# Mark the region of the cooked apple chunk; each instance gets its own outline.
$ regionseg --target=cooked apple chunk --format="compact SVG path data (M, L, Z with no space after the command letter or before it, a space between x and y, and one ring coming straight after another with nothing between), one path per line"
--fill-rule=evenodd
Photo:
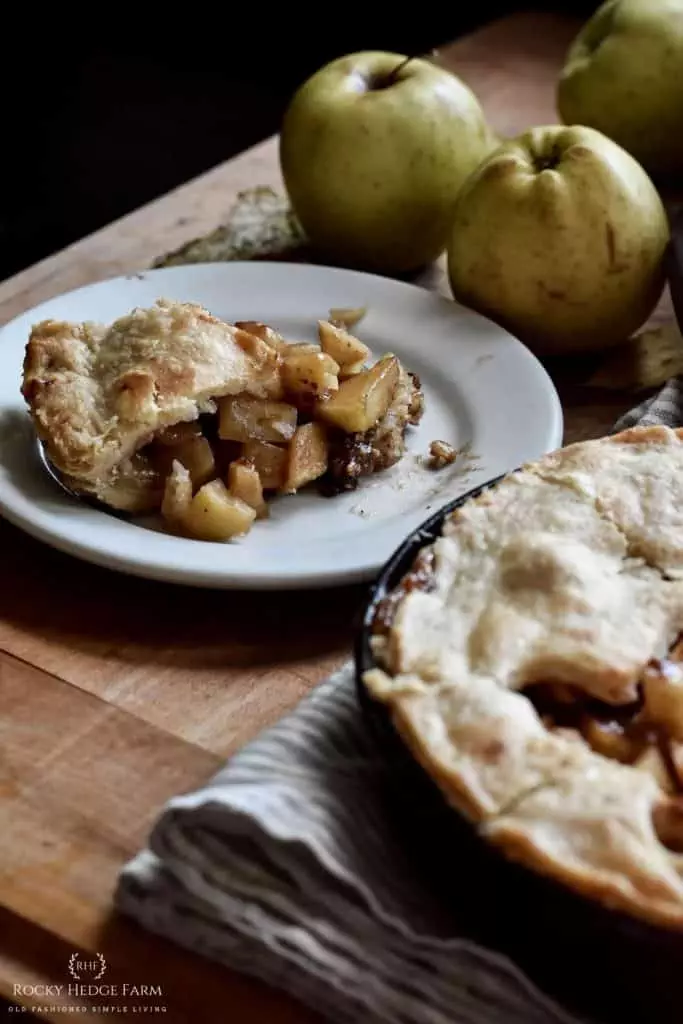
M182 524L186 532L194 538L209 541L225 541L248 532L256 517L256 511L241 499L231 494L221 479L214 479L199 489L192 499L182 518Z
M352 328L363 319L367 312L367 307L357 307L353 308L343 307L329 309L329 321L348 330Z
M322 350L338 363L340 372L344 373L347 367L358 365L362 366L369 356L369 350L366 345L343 328L328 321L320 320L318 324L319 337Z
M152 457L154 463L165 476L171 472L172 465L176 461L182 464L188 471L195 489L201 486L216 476L216 465L213 450L209 441L199 433L192 433L179 431L177 443L171 443L172 434L168 432L164 441L155 438Z
M283 485L287 476L288 452L286 447L280 447L272 443L255 440L250 440L245 443L242 450L243 458L251 462L259 476L264 490L279 490Z
M339 365L325 352L303 350L293 345L283 356L281 376L285 393L297 404L302 404L325 397L338 388Z
M216 470L215 460L212 448L209 441L204 437L197 437L182 443L177 449L172 449L177 455L178 460L187 468L192 480L193 487L197 488L207 482L215 476Z
M258 518L265 518L268 514L268 507L263 494L263 487L261 479L252 462L241 458L231 463L228 470L228 487L231 494L239 498L254 509Z
M155 434L154 439L154 444L166 447L175 447L186 441L194 438L203 436L201 424L199 420L194 420L190 422L181 422L167 427Z
M171 470L166 479L161 508L162 517L175 529L180 526L192 500L193 494L193 488L190 474L185 466L176 460L172 464Z
M284 402L276 402L242 395L223 399L219 403L219 418L218 435L221 440L245 442L251 440L285 443L293 437L297 423L297 410L295 406Z
M288 493L294 493L307 484L323 475L327 471L328 459L328 447L325 429L321 423L311 422L299 427L291 440L288 451L287 476L282 489Z
M314 342L305 342L290 342L288 351L300 354L305 352L314 353L320 353L321 349L320 345Z
M271 327L259 321L239 321L235 323L235 327L245 331L249 334L253 335L277 351L281 350L287 344L280 334Z
M367 368L365 360L360 360L357 362L348 364L340 368L339 378L340 382L358 374Z
M390 404L400 378L400 365L396 356L385 356L369 369L349 378L341 383L338 390L325 401L317 404L315 411L315 416L348 433L363 433L376 425L385 414Z

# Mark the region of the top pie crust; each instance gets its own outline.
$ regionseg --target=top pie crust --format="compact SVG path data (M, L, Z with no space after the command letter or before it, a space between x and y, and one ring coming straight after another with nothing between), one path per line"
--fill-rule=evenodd
M366 672L365 683L373 695L389 705L395 724L415 757L438 783L447 800L507 854L607 904L662 925L683 928L683 798L673 790L655 743L627 764L597 751L577 729L549 725L530 698L533 684L563 684L567 692L619 714L638 703L648 728L666 731L673 759L683 764L683 668L667 658L683 626L683 431L643 426L600 440L571 445L522 468L453 513L428 551L432 568L428 587L401 591L389 622L372 638L380 668ZM674 843L661 832L661 814L681 833Z
M267 397L277 372L277 356L273 349L247 332L219 320L199 305L160 300L150 309L137 309L108 326L96 323L77 324L47 319L33 327L25 354L22 393L29 406L38 433L56 467L70 478L94 485L107 481L116 467L122 464L164 427L196 419L202 412L212 410L211 400L225 395L243 393Z

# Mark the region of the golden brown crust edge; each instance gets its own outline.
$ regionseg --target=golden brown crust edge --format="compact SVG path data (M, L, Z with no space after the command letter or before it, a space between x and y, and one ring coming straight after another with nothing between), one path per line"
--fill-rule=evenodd
M270 347L248 333L222 321L197 304L159 300L152 308L139 308L109 325L45 320L33 326L25 349L21 391L39 436L57 468L70 477L92 483L106 479L113 468L146 444L160 428L196 419L211 398L242 391L267 392L275 372L277 355Z
M486 837L489 843L508 859L610 911L617 911L652 927L665 929L673 933L683 932L683 902L677 905L657 902L645 897L639 898L616 884L607 881L589 872L571 871L555 860L542 853L524 833L508 833L501 839Z
M608 910L616 910L647 924L673 931L683 931L683 896L667 885L662 874L653 869L650 874L646 866L640 874L641 889L613 873L592 870L590 863L570 865L560 856L553 856L533 841L529 830L515 826L514 800L511 806L496 813L486 813L468 786L466 778L421 744L421 738L400 698L388 710L394 727L411 757L436 787L445 803L467 821L472 829L502 856L590 900L596 901ZM554 787L550 775L547 781L538 783L538 791ZM522 792L518 800L523 801L528 794Z

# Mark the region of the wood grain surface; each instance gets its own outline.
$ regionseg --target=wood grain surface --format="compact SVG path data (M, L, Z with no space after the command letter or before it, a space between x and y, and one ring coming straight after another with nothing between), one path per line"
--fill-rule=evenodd
M49 549L0 522L3 579L0 600L0 991L11 998L17 985L68 983L67 964L72 952L101 952L109 962L108 981L162 984L168 1021L231 1020L253 1024L304 1024L315 1016L284 996L181 951L110 915L111 894L121 865L137 851L166 798L202 783L224 758L278 718L348 655L355 615L363 597L363 587L287 597L195 591L133 579L84 564ZM239 190L264 183L280 187L276 141L272 139L0 285L0 322L54 295L95 280L148 267L155 258L221 223ZM555 121L553 82L577 23L553 16L519 15L442 49L438 59L461 75L477 92L493 125L510 135L529 125ZM565 388L568 439L598 435L631 403L626 396L574 399L570 379ZM444 288L442 269L435 267L425 284ZM26 1005L50 1004L49 996L24 997ZM44 1019L63 1019L63 1014L40 1013ZM95 1012L79 1015L80 1020L100 1019Z

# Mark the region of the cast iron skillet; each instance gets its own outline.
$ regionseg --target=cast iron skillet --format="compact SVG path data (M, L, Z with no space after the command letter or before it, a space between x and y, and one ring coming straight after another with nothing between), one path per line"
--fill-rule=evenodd
M373 698L363 683L363 674L376 665L370 644L374 616L381 600L398 585L422 549L441 535L444 522L454 510L497 484L500 476L443 507L405 540L386 564L371 587L358 624L354 654L358 697L371 737L391 766L387 805L405 849L414 860L416 870L454 912L460 930L510 955L547 993L592 1021L652 1024L679 1024L683 1017L683 935L658 929L584 898L555 882L512 862L482 840L468 822L447 804L436 784L411 755L395 729L385 705Z

